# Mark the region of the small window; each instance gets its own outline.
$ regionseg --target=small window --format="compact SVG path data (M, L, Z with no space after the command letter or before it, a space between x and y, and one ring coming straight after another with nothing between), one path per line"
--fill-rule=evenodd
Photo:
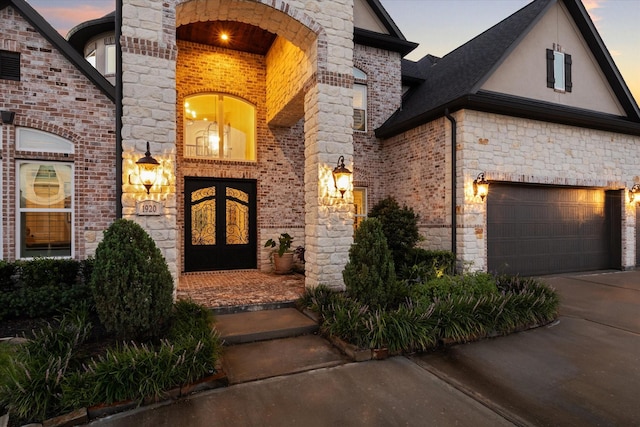
M366 86L367 75L362 71L354 67L353 69L353 73L355 81L354 86L353 96L354 118L353 129L357 131L367 131L367 84Z
M184 104L184 133L183 150L185 158L194 158L242 161L256 161L256 115L255 106L239 98L221 94L204 94L188 97Z
M116 48L115 44L109 44L105 46L105 62L106 60L105 69L105 74L115 74L116 70Z
M0 50L0 79L18 81L20 81L20 53L8 51Z
M16 132L17 142L17 151L28 151L54 153L73 154L74 152L74 145L69 141L56 135L41 131L29 128L18 127Z
M89 64L95 68L96 68L96 56L97 54L95 49L85 56L85 58L89 63Z
M552 88L557 91L562 92L572 92L571 69L572 62L571 57L572 56L559 50L559 45L554 50L550 49L547 49L547 87Z
M19 212L17 224L18 238L18 250L19 258L48 257L72 257L73 203L73 190L72 185L73 169L71 164L56 162L30 162L18 162L18 208Z
M359 224L365 219L366 219L368 210L367 207L367 193L366 188L357 188L357 187L353 189L354 203L354 230L358 228Z

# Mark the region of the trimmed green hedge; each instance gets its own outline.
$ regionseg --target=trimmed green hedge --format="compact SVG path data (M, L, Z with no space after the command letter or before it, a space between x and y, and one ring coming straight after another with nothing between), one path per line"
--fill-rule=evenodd
M71 308L82 305L93 307L93 297L86 278L90 277L93 266L93 258L81 261L66 259L37 258L29 261L17 261L12 263L0 260L0 319L46 317L57 315Z

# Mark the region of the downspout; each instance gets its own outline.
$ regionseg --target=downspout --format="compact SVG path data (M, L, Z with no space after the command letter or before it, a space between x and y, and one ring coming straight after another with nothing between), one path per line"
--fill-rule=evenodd
M457 183L456 174L457 170L456 157L457 133L457 123L454 117L449 113L449 109L446 107L444 114L451 124L451 250L454 256L454 259L457 263L457 218L456 205Z
M116 202L115 206L117 219L122 218L122 165L123 161L122 156L123 151L122 146L122 115L123 107L122 102L123 96L122 73L122 48L120 40L122 31L122 0L116 0L116 20L115 25L116 57L116 94L115 108L116 116L115 120L116 128L116 157L115 161L116 181Z

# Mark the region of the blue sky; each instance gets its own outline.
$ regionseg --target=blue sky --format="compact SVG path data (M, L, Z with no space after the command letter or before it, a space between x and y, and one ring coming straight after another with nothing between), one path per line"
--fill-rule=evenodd
M419 47L407 57L416 60L428 53L438 56L442 56L489 28L527 4L530 0L380 0L408 40L419 43ZM636 99L640 101L640 0L583 0L600 34ZM115 0L27 0L30 4L64 35L70 28L84 21L100 17L114 10Z

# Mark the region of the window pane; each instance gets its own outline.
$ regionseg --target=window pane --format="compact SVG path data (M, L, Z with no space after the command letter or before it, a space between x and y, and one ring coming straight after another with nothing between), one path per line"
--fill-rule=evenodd
M354 188L353 192L354 202L354 229L356 229L359 225L367 216L367 207L366 188Z
M61 209L71 209L72 189L71 180L72 176L71 165L65 164L53 164L21 163L20 168L20 208L27 208L46 209L50 208Z
M555 81L554 88L558 90L565 90L565 87L564 54L560 52L554 52L554 77Z
M18 127L17 130L17 149L27 151L65 153L74 154L74 145L69 141L56 135L30 128Z
M87 55L86 55L85 59L89 62L91 66L96 67L96 51L94 50Z
M54 257L57 256L71 256L71 213L61 212L21 212L21 258L29 257L44 256Z
M208 94L189 97L186 101L184 107L184 156L190 158L207 158L246 161L254 161L256 157L256 149L255 134L256 126L255 107L251 104L238 98L216 94Z
M366 118L367 96L367 89L366 85L354 84L354 96L353 100L354 110L354 122L353 126L354 130L365 131L366 129Z
M106 57L105 72L107 74L114 74L116 71L116 45L106 45L105 48L105 54L106 52L105 59Z

